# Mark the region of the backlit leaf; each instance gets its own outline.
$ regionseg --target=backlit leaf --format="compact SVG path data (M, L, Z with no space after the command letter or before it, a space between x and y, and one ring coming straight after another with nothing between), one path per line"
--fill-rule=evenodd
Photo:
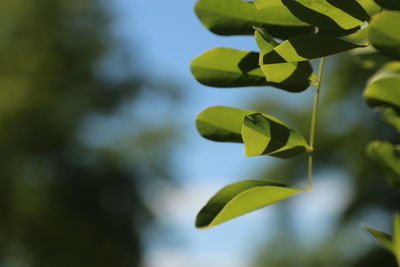
M216 87L233 87L256 86L272 86L284 90L292 92L297 92L305 90L308 86L308 83L302 83L293 75L278 83L267 81L259 65L259 54L251 51L220 47L208 50L191 61L191 71L196 80L205 85Z
M257 180L245 180L227 186L223 188L213 196L205 206L201 210L197 216L196 221L196 227L201 228L209 228L239 216L252 211L274 203L282 200L300 192L304 191L304 189L291 187L282 183Z
M388 108L384 110L382 114L385 121L390 124L396 129L399 134L400 132L400 111L394 109Z
M369 39L372 45L379 51L383 54L398 60L400 59L400 31L396 22L400 20L400 11L383 11L373 17L370 23L369 28Z
M284 158L296 155L307 150L307 144L301 134L294 130L289 128L287 125L274 117L264 113L258 113L254 111L224 106L211 106L202 111L198 116L196 122L197 129L200 135L207 139L222 142L241 142L245 139L246 146L251 145L253 141L250 136L252 133L252 129L246 129L249 125L245 126L245 117L255 113L262 114L264 120L268 120L268 122L271 126L269 133L270 137L270 145L267 151L272 156ZM264 136L263 143L267 142L266 136L265 138ZM245 131L246 137L241 134ZM286 142L287 144L281 144Z
M301 63L294 62L271 64L267 64L264 60L264 55L270 52L280 44L274 40L265 29L256 26L255 37L256 41L260 49L260 64L261 68L267 80L271 82L280 83L291 84L294 88L298 88L298 91L301 91L305 89L309 86L312 79L315 79L311 65L308 61L300 62Z
M265 54L263 59L264 63L271 64L276 63L295 62L306 61L310 59L323 57L364 46L355 44L336 37L325 35L318 35L307 35L297 36L283 42L277 46L271 51Z
M386 175L389 183L394 186L400 189L400 151L399 147L387 142L379 141L375 141L368 144L367 151L372 160L378 164L382 169Z
M265 155L269 155L284 158L292 157L309 150L307 142L301 134L294 130L289 128L285 125L276 122L267 117L264 116L260 113L253 113L244 117L242 132L242 136L245 147L245 154L248 156Z
M355 29L361 25L365 21L369 20L369 15L357 1L353 0L282 0L283 4L297 17L308 24L316 26L322 30L333 31L339 31ZM269 0L260 0L264 2Z
M293 16L287 8L281 4L262 10L258 10L253 3L240 0L199 0L195 6L195 12L205 27L216 34L223 35L249 35L253 34L253 26L261 26L269 30L272 35L279 38L287 38L295 35L309 33L313 31L312 27Z

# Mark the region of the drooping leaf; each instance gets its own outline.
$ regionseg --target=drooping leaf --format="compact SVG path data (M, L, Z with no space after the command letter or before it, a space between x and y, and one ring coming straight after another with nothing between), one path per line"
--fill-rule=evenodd
M242 129L242 136L245 147L245 153L247 156L268 155L283 158L289 158L310 150L309 146L303 136L295 130L289 128L285 125L276 122L267 117L264 116L260 113L253 113L244 117Z
M312 27L293 16L287 8L281 4L273 6L270 8L262 10L258 10L253 3L240 0L199 0L195 6L195 12L205 27L216 34L223 35L249 35L253 34L253 26L261 26L267 28L275 37L282 38L287 38L296 35L309 33L313 31Z
M392 252L393 252L392 236L388 234L373 228L366 226L364 226L364 229L370 234L384 247L388 250Z
M389 183L400 190L400 151L399 147L387 142L379 141L375 141L368 144L367 151L372 160L378 164L382 169L386 175Z
M354 44L336 37L325 35L306 35L298 36L288 39L277 46L271 51L265 54L263 59L265 63L271 64L276 63L294 62L307 61L307 60L331 55L360 47L363 47L363 45Z
M391 10L400 10L400 1L398 0L374 0L377 4L386 9Z
M265 29L259 27L255 27L255 38L258 45L260 49L260 63L259 63L267 81L272 82L279 83L292 84L293 88L298 88L299 91L304 89L308 87L313 79L315 79L315 74L314 76L311 64L308 61L300 62L301 63L293 62L273 64L268 64L264 62L264 55L270 52L279 45Z
M400 11L384 11L372 17L369 27L369 39L372 45L379 51L383 54L398 60L400 59L400 31L396 22L400 20Z
M213 196L205 206L201 210L197 216L196 221L196 227L201 228L209 228L239 216L252 211L274 203L280 201L304 190L305 189L291 187L282 183L257 180L245 180L227 186L223 188Z
M297 17L301 20L322 30L335 32L339 32L349 30L356 29L365 21L369 20L369 15L357 1L353 0L282 0L283 4ZM262 1L270 1L268 0L259 0Z
M390 124L396 129L399 134L400 132L400 111L395 110L395 109L388 108L384 110L382 114L385 121Z
M368 85L364 92L364 98L368 105L372 107L390 107L400 109L400 76L392 76L376 80Z
M211 106L202 111L198 116L196 122L197 129L200 135L207 139L222 142L243 142L242 133L244 125L244 120L246 116L256 113L255 111L224 106ZM282 157L294 156L294 152L298 153L306 151L308 146L301 134L294 130L289 128L287 125L274 117L264 113L260 113L271 125L270 131L271 141L271 146L269 152L271 156ZM304 147L301 149L290 151L289 146L281 147L276 145L285 140L292 147ZM250 137L247 137L247 143L253 141L249 140ZM272 150L273 147L276 151Z
M220 47L208 50L191 61L191 71L196 80L205 85L216 87L233 87L256 86L272 86L284 90L292 92L297 92L305 90L309 84L301 83L294 74L281 82L277 83L267 81L259 65L259 54L251 51Z

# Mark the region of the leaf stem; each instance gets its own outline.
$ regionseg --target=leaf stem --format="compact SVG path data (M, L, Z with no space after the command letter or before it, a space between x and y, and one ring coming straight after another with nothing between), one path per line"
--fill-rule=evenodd
M309 144L311 152L309 153L308 158L308 184L306 190L308 190L312 189L313 185L312 180L312 176L313 156L314 146L315 134L317 117L320 92L321 85L325 62L325 57L322 57L320 61L319 69L318 74L318 83L316 87L316 91L315 94L311 120L310 131Z

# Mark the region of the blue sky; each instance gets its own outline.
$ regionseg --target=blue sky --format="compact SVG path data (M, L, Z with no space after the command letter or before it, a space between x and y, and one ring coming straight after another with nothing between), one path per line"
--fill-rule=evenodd
M202 139L196 132L194 122L196 115L203 109L211 105L226 105L245 107L247 99L255 94L269 97L278 101L308 105L312 102L311 90L301 94L293 94L270 88L218 89L202 86L195 81L190 72L189 66L190 60L209 48L224 46L242 49L256 50L256 46L251 37L222 37L214 35L205 29L198 20L193 11L195 0L177 1L112 0L106 3L118 19L113 28L115 34L121 40L127 42L132 50L141 57L141 66L149 76L156 78L160 83L172 81L176 82L183 91L183 103L176 111L176 118L181 126L183 139L174 152L175 175L180 183L180 188L167 187L149 202L159 221L158 229L148 232L146 267L204 267L219 266L242 267L248 266L255 252L265 239L272 238L277 227L274 220L275 206L252 213L212 229L204 231L195 230L193 222L197 212L214 193L224 185L240 180L251 178L252 170L272 163L276 160L262 157L256 158L246 158L243 153L243 146L235 144L219 144ZM301 236L319 236L334 226L334 216L340 212L348 201L349 191L344 190L348 185L344 175L333 172L328 174L336 179L316 179L314 191L296 198L293 215L296 219ZM150 106L154 109L154 103L146 103ZM340 193L340 199L334 199Z

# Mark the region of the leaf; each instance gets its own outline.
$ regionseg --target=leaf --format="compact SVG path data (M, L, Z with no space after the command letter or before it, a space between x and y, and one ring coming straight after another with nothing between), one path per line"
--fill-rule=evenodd
M396 22L400 20L400 11L384 11L372 17L369 28L369 39L372 45L379 51L383 54L398 60L400 59L400 31Z
M307 60L331 55L363 46L361 45L354 44L336 37L316 34L318 35L307 35L297 36L283 42L277 46L271 51L265 54L263 60L265 64L307 61Z
M391 10L400 10L400 1L398 0L374 0L377 4L386 9Z
M369 20L369 15L357 1L353 0L282 0L283 4L299 19L311 25L316 26L322 30L337 32L355 29L361 25L364 21ZM268 0L259 0L262 1L270 1Z
M300 83L294 74L285 80L279 83L267 82L267 81L259 65L259 54L251 51L219 47L209 50L192 60L191 65L191 71L196 80L205 85L216 87L233 87L256 86L272 86L284 90L292 92L297 92L305 90L309 85L305 83Z
M196 126L197 130L201 136L212 141L227 142L243 142L242 134L245 116L256 113L255 111L224 106L211 106L202 111L198 116L196 120ZM276 153L271 152L270 156L281 157L289 157L294 152L289 150L285 153L284 149L279 150L279 148L275 143L280 142L281 137L277 136L279 134L289 134L287 143L294 146L304 147L304 146L308 147L307 144L301 136L301 134L291 129L285 124L279 120L265 113L259 113L270 122L272 126L271 131L272 140L271 145L275 144L275 148L277 149ZM295 152L303 152L310 149L303 149L295 150Z
M398 213L394 215L392 223L393 227L393 252L396 258L398 264L400 267L400 213Z
M364 230L365 230L370 234L384 247L388 250L392 252L393 252L392 237L392 236L388 234L370 227L366 226L364 226Z
M256 180L245 180L227 186L223 188L213 196L201 210L197 216L196 221L196 227L201 228L209 228L239 216L249 212L277 202L303 191L305 189L290 187L282 183Z
M371 159L380 166L383 170L387 177L388 182L396 188L400 189L400 152L399 147L395 146L390 143L381 141L374 141L369 144L367 148L367 152Z
M400 111L395 110L390 108L384 109L382 114L385 121L390 124L396 129L399 134L400 132Z
M267 117L264 116L260 113L253 113L244 117L242 129L242 136L245 147L245 153L247 156L268 155L283 158L287 158L292 157L304 152L311 150L303 136L294 130L289 128L285 125L276 122Z
M357 1L363 8L368 14L370 17L380 12L381 11L381 7L374 2L374 0L357 0Z
M365 100L368 105L372 107L390 107L400 109L400 76L398 75L396 76L387 77L376 80L368 85L363 94Z
M264 55L272 51L275 47L279 45L265 29L259 27L255 27L255 38L258 45L260 49L260 63L259 63L267 81L271 82L280 83L291 84L294 88L298 88L300 92L300 90L307 88L310 84L310 80L315 79L315 74L314 76L311 64L307 61L298 63L296 62L292 62L277 64L264 64Z
M195 12L205 27L214 33L221 35L249 35L253 34L253 26L261 26L266 28L275 36L279 38L287 38L296 35L309 33L313 31L312 27L293 16L289 10L281 4L272 7L268 9L258 10L253 3L240 0L199 0L195 6Z

